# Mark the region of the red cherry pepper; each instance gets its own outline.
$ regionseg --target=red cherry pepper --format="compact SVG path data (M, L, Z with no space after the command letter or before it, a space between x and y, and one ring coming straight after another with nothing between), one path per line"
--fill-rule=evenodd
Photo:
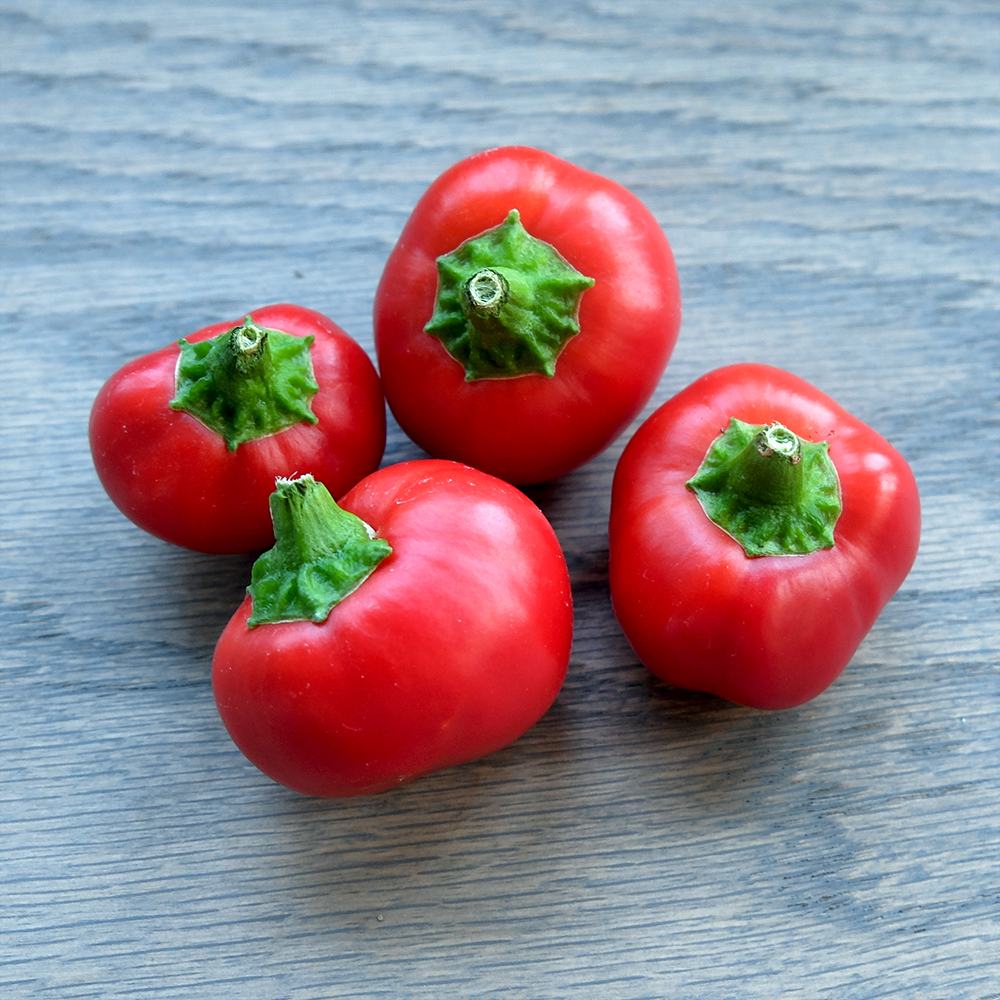
M326 316L304 307L282 303L254 310L242 323L218 323L124 365L101 389L92 409L89 432L92 455L100 480L119 509L136 524L160 538L191 549L214 553L260 551L274 542L268 504L276 479L309 470L338 496L378 466L385 446L385 407L377 372L362 348Z
M740 704L770 709L794 706L817 696L839 675L913 565L920 539L920 504L915 478L903 457L879 435L804 380L772 367L744 363L707 373L658 409L638 430L621 456L614 479L610 524L610 586L616 616L641 661L659 678L682 688L713 693Z
M616 183L535 148L507 147L478 153L449 168L421 197L388 260L375 298L375 341L387 402L405 432L431 455L461 461L516 484L536 483L561 475L597 455L623 431L655 390L676 341L681 319L680 287L671 249L658 222L637 197Z
M280 482L272 500L277 543L255 563L249 595L223 631L212 663L213 691L225 726L246 757L273 779L306 794L335 797L373 793L502 748L522 735L547 711L561 688L569 662L573 621L569 574L556 535L539 509L514 487L474 469L446 461L424 459L383 468L363 480L337 505L312 477Z

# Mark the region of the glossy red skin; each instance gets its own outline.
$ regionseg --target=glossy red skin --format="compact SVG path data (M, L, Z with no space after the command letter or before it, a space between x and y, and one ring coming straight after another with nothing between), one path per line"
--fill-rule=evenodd
M734 702L763 709L785 709L816 697L836 679L912 566L919 545L921 503L909 464L882 437L805 381L776 368L746 364L722 368L705 375L658 409L640 428L622 454L614 479L610 525L610 585L616 616L640 660L665 682L685 689L713 693ZM841 480L843 509L835 529L835 547L805 555L748 558L735 540L707 518L695 494L684 486L732 416L756 425L779 421L805 439L829 442L829 453Z
M290 477L309 471L337 497L379 466L386 440L385 404L376 370L364 350L330 319L315 311L286 303L253 310L250 314L258 324L299 336L314 335L311 358L319 390L311 400L317 424L298 423L276 434L244 443L230 453L223 438L187 412L171 410L179 351L177 342L128 363L112 376L98 394L90 418L90 445L97 473L108 494L121 511L141 528L168 542L209 554L260 551L274 544L268 501L277 477ZM240 319L208 326L185 338L191 343L210 338L239 325Z
M536 506L512 486L465 466L440 460L419 460L384 468L365 479L339 502L389 542L394 551L358 589L336 606L324 623L298 622L245 626L253 604L248 596L222 633L212 664L213 689L222 721L239 748L264 774L295 790L316 796L345 797L382 791L423 774L483 756L510 744L536 723L552 704L565 678L572 640L572 602L566 562L553 530Z
M675 344L681 321L680 288L671 249L657 221L635 196L614 182L541 151L525 147L507 147L479 153L456 164L435 181L419 201L388 260L374 303L375 343L389 407L406 433L430 454L462 461L516 484L538 483L562 475L598 454L622 432L655 390ZM502 221L516 207L527 233L553 246L578 270L596 281L582 296L579 314L581 332L570 339L558 358L554 378L537 375L466 382L464 368L423 328L433 313L437 284L436 258Z

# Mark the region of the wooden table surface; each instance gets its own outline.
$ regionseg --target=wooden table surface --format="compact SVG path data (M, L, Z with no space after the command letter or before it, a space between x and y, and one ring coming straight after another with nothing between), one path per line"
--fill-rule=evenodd
M1000 337L1000 20L995 2L479 0L239 0L4 0L2 11L2 653L2 995L14 998L468 998L983 998L1000 996L1000 614L998 360ZM838 682L814 702L779 714L755 711L655 684L630 651L609 608L606 527L611 477L626 437L584 468L530 492L556 527L571 569L577 628L569 679L549 715L508 750L377 796L345 801L306 799L270 782L243 759L218 721L208 678L214 642L242 596L253 558L200 556L151 539L117 513L94 476L85 434L89 408L101 383L128 359L260 304L291 300L329 314L372 352L371 303L384 261L415 201L435 175L466 154L508 142L540 146L631 187L660 221L677 255L686 312L675 356L645 414L705 371L729 362L763 360L802 375L885 435L911 462L921 488L925 525L917 564ZM392 423L386 464L421 454Z

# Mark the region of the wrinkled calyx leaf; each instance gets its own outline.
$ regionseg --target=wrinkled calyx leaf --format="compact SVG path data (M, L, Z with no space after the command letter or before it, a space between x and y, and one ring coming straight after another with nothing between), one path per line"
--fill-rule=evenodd
M726 430L713 442L695 476L685 484L695 492L707 516L741 545L747 556L806 554L835 546L834 526L842 510L839 477L829 454L827 441L814 443L802 439L781 424L752 425L732 417Z
M318 420L311 408L311 399L318 390L309 353L314 336L299 337L277 330L259 326L248 315L241 325L208 340L191 343L184 339L179 341L181 353L177 369L175 395L170 404L171 408L188 412L224 439L229 450L234 452L240 444L273 434L300 422L314 424Z
M467 382L485 378L507 378L530 374L554 375L557 357L570 338L579 332L578 312L581 294L594 285L594 279L580 274L549 244L535 238L525 230L515 208L503 223L478 235L437 259L439 281L435 309L424 331L440 340L448 352L465 368Z
M287 621L325 621L333 607L358 588L392 551L388 543L374 534L364 521L338 506L325 486L309 474L295 479L279 479L269 502L276 540L274 546L258 558L253 567L249 592L253 606L248 626Z

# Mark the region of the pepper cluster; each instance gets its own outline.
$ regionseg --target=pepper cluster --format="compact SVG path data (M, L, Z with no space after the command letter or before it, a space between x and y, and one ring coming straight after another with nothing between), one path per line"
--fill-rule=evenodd
M374 303L376 366L330 318L288 303L254 310L240 322L216 324L125 366L101 388L90 418L90 443L97 473L114 503L140 527L171 543L210 553L261 551L246 597L221 636L212 662L213 690L222 720L241 751L268 776L303 793L326 796L364 795L491 752L517 739L549 709L564 682L572 645L573 612L569 575L556 535L540 510L516 487L560 477L608 448L640 413L661 379L681 327L681 290L671 249L658 221L622 186L537 149L510 147L478 153L444 172L419 200L386 264ZM817 696L835 680L911 568L919 544L920 506L915 480L905 460L879 435L801 378L762 364L739 364L708 373L658 408L631 437L616 468L611 498L609 581L615 614L641 662L668 683L767 710L791 707ZM404 431L433 458L379 468L386 440L385 402Z

